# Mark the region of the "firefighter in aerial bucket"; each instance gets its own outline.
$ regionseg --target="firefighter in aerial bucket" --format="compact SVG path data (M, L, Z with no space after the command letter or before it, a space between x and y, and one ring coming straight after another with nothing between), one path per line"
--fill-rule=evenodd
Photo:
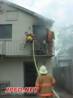
M48 74L47 68L43 65L42 65L39 70L39 76L37 78L35 85L36 88L37 86L37 95L41 98L50 98L54 97L54 93L53 93L52 89L55 83L55 80L53 76Z

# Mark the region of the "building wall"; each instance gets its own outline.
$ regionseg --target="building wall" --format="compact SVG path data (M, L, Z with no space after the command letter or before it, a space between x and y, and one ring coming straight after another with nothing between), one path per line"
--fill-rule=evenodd
M25 86L24 85L24 77L23 66L23 62L19 60L15 59L16 60L12 59L10 60L4 60L0 61L0 81L10 81L10 86L21 87Z
M32 27L32 26L35 22L35 17L32 16L24 12L12 7L7 5L8 4L1 4L0 6L2 7L2 11L4 12L0 12L0 24L12 24L12 39L3 39L5 40L0 39L0 54L13 55L29 55L31 50L30 49L29 47L31 46L28 46L24 48L25 40L25 32L33 32Z
M0 54L9 55L22 55L20 56L25 55L25 56L28 55L28 57L31 53L31 49L29 44L26 48L25 43L25 32L33 32L33 28L32 27L34 23L35 25L36 19L36 18L32 16L17 9L11 7L5 4L3 6L1 3L0 7L1 5L3 10L2 14L0 11L0 24L12 24L12 39L0 39ZM23 61L18 59L8 59L4 60L0 60L0 80L3 81L10 81L11 85L9 86L16 86L20 87L18 86L23 87L24 85L24 74L23 65ZM47 67L49 72L52 73L52 66L51 68L52 64L50 61L52 60L49 60L49 57L47 61L43 61L42 63L42 58L38 65L39 65L43 64L41 63L46 64Z
M19 59L12 59L8 58L10 59L1 59L0 62L0 81L10 81L10 86L14 87L12 86L17 87L24 87L25 83L24 79L25 80L24 74L25 74L24 70L24 66L26 66L22 63L26 62L22 59L21 60ZM39 61L38 60L38 65L37 63L38 66L38 70L40 66L44 64L47 68L49 74L52 74L53 68L55 66L53 57L52 59L48 59L45 61L42 59ZM43 62L41 61L43 60Z

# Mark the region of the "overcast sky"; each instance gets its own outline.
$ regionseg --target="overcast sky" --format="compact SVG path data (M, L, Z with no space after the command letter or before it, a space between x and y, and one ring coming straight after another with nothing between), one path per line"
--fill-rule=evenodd
M41 14L47 17L55 20L55 22L54 26L59 27L67 26L71 24L73 24L72 22L73 20L73 0L8 0L15 3L17 3L17 4L29 9Z

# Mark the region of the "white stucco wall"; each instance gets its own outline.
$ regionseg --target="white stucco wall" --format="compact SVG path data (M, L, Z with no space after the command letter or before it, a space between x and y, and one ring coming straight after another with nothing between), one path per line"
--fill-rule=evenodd
M0 61L0 81L10 81L10 86L21 87L25 86L24 85L24 77L23 66L23 62L19 60L2 60L4 61Z

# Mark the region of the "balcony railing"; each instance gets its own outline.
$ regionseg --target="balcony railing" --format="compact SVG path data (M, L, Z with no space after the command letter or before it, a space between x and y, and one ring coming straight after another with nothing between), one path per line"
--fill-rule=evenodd
M20 40L13 41L9 41L3 40L4 41L0 41L0 55L29 55L27 56L31 55L31 45L29 45L25 46L25 42Z
M0 55L7 55L7 56L31 56L32 55L32 45L29 45L29 44L25 44L25 41L22 40L13 40L12 42L11 40L0 40ZM36 46L38 45L35 45L35 53L36 55L41 55L42 56L42 55L44 56L44 55L48 56L49 54L47 51L48 51L48 47L47 47L44 49L44 47L43 48L39 48L40 50L38 50L38 48ZM41 54L40 53L37 54L36 52L45 52ZM37 43L38 44L38 43ZM49 48L50 49L50 48ZM46 51L46 52L45 51ZM53 53L54 53L54 52Z

